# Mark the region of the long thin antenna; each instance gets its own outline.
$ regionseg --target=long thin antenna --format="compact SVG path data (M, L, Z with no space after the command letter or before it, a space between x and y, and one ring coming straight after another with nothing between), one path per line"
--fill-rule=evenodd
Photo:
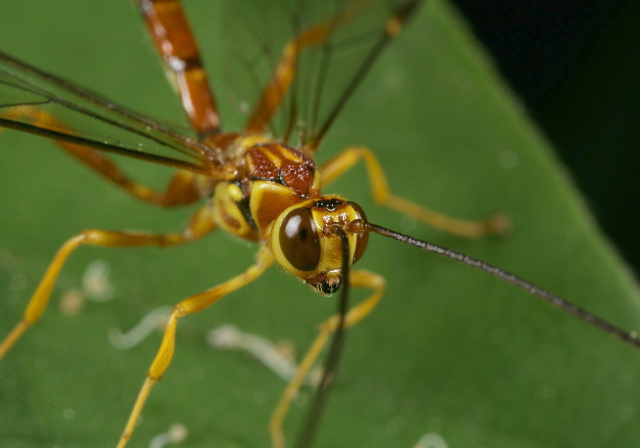
M350 285L349 284L350 262L349 258L350 254L349 241L346 232L339 225L332 229L332 232L341 238L342 266L342 291L338 305L339 325L335 332L330 346L325 365L323 374L318 386L314 399L306 419L303 429L299 436L295 446L298 448L308 448L312 446L313 440L323 412L331 387L335 381L339 361L346 334L345 320L348 309L349 295Z
M592 314L568 301L557 296L548 291L533 284L509 272L482 261L452 250L415 238L366 222L361 225L365 229L396 240L457 261L485 272L526 291L531 294L568 313L615 337L639 350L640 348L640 340L635 332L628 332Z

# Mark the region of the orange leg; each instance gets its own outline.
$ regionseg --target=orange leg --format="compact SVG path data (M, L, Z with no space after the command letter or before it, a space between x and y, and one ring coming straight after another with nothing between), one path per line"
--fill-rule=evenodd
M260 133L264 132L288 91L295 75L297 59L301 51L323 43L337 29L347 24L353 17L359 13L362 5L358 2L353 2L343 11L335 17L301 32L285 46L282 57L277 65L270 81L262 93L261 97L244 130L254 133Z
M371 191L376 202L382 205L414 217L419 220L436 228L452 234L468 238L477 238L491 234L503 234L509 230L510 224L507 218L500 214L493 216L486 220L476 222L457 219L423 207L400 197L392 195L389 189L383 170L372 151L364 147L351 147L325 164L322 168L322 185L330 183L342 175L351 168L362 158L365 162L369 175Z
M195 174L187 171L177 171L167 187L164 193L159 193L144 185L131 180L109 157L97 150L63 141L55 141L61 148L100 175L141 200L164 206L175 206L189 204L201 198L206 193L199 185ZM3 110L0 117L19 121L25 119L43 128L65 133L74 134L73 130L54 116L44 110L31 106L15 106Z
M130 438L141 413L143 407L153 385L162 378L170 364L174 352L176 327L179 318L204 310L223 297L256 279L273 263L273 257L268 245L262 245L257 255L256 263L243 273L222 284L196 295L187 298L176 305L170 315L161 345L148 371L147 376L140 391L126 425L116 448L124 448Z
M276 67L269 83L263 91L260 99L249 121L245 127L245 131L259 133L264 132L287 93L296 74L298 58L301 52L324 43L337 31L354 20L370 6L368 0L352 0L347 2L342 10L328 20L324 21L301 32L285 46L282 57ZM402 29L404 25L419 4L419 0L414 0L398 6L391 16L384 24L384 31L380 41L372 48L368 58L363 61L359 71L365 72L370 63L387 42L395 37ZM339 101L343 103L353 90L353 84L347 90ZM327 129L323 127L317 137L321 137ZM330 117L324 125L325 127L334 119ZM317 140L310 149L314 150L319 140ZM332 115L343 105L338 104ZM356 82L362 73L351 81Z
M211 215L211 208L208 204L196 212L185 232L162 235L158 235L129 232L116 232L100 230L86 230L68 240L58 251L49 266L44 276L30 300L21 320L0 344L0 361L27 329L39 320L47 305L54 285L64 264L69 256L74 250L82 245L93 245L105 247L134 247L155 245L160 247L175 245L195 240L215 229Z
M309 371L313 366L332 333L337 330L340 320L340 315L334 315L319 325L319 333L308 350L298 368L295 375L283 393L279 402L271 417L270 430L273 448L285 448L285 442L282 429L283 423L292 401L295 397ZM344 327L349 328L365 318L375 307L381 299L385 286L384 278L376 274L362 270L353 270L350 277L350 285L354 287L372 289L373 294L350 310L345 316Z
M174 88L180 97L183 108L194 129L204 137L218 132L220 124L219 116L213 95L208 82L206 72L202 64L198 47L181 5L178 0L136 0L157 49L163 59L165 71Z

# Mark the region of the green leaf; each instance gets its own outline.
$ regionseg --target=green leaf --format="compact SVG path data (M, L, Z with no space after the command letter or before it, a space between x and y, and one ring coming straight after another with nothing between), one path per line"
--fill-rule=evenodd
M620 342L498 280L448 260L372 235L368 252L357 266L386 276L388 292L371 316L348 332L342 365L320 431L317 447L412 447L424 433L438 433L450 447L615 447L639 445L640 354ZM638 328L639 292L625 266L599 231L571 180L457 15L445 1L430 1L384 54L336 122L319 156L321 163L351 144L370 146L382 160L393 192L421 204L462 218L479 219L503 210L513 220L514 230L508 237L470 241L440 233L372 203L362 166L327 190L361 202L371 221L452 248L501 266L627 329ZM162 335L157 332L129 351L115 350L107 339L108 328L132 328L146 313L225 281L250 265L255 247L219 232L196 244L178 248L114 250L84 247L72 256L54 289L54 299L41 320L0 364L0 445L15 447L114 447ZM289 340L301 353L313 338L317 323L334 312L335 300L319 297L278 268L202 313L179 322L176 356L168 373L153 390L130 446L143 446L178 421L189 429L188 447L269 447L267 423L285 383L247 354L215 351L205 343L206 331L227 322L273 340ZM135 229L163 232L178 230L188 221L189 210L162 210L137 202L91 174L41 138L6 131L0 135L2 217L0 221L0 337L14 325L58 246L84 228ZM139 17L127 2L97 4L70 0L64 3L4 2L0 22L2 50L157 116L180 118L179 106L167 87ZM79 285L87 265L98 258L109 264L115 297L107 303L89 302L74 316L61 312L60 296ZM205 54L216 46L216 32L206 27L217 19L188 4ZM157 186L168 176L167 169L124 160L131 173ZM302 392L285 425L289 440L298 432L311 391Z

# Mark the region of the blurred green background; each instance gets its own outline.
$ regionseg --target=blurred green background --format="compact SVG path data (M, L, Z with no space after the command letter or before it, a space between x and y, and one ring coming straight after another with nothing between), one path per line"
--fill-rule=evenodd
M423 433L438 433L452 447L639 447L640 355L615 340L501 282L463 266L372 235L369 250L357 267L381 273L388 279L388 290L380 306L348 335L341 371L319 435L318 447L411 447ZM438 232L374 205L369 196L363 167L329 188L361 203L372 221L448 246L506 268L557 293L626 328L638 328L639 295L632 276L594 222L579 193L536 125L530 120L457 13L446 1L431 1L383 55L332 129L318 157L324 161L352 143L372 146L385 167L394 192L420 203L465 218L479 218L504 210L515 223L510 237L468 241ZM172 249L108 250L84 247L71 257L55 289L53 302L41 321L0 364L0 445L16 448L114 446L161 337L157 332L130 351L115 350L106 337L110 327L131 328L148 312L215 285L242 271L251 262L255 247L219 232L197 244ZM333 312L335 301L321 299L277 267L210 310L180 322L175 362L151 396L131 446L143 446L178 420L189 428L188 447L269 447L266 424L285 383L246 354L216 352L205 344L207 330L228 322L271 339L290 341L301 352L313 338L316 323ZM84 228L144 229L161 233L182 228L190 210L162 210L139 203L100 180L40 138L7 131L0 135L0 195L3 207L0 222L0 329L4 334L14 325L53 254L63 241ZM181 115L135 10L129 2L27 1L0 3L0 48L151 115L179 121ZM74 317L59 308L60 296L79 285L87 265L98 258L109 264L115 297L104 305L91 302ZM215 67L220 35L218 1L186 1L208 65ZM159 187L168 176L166 168L125 160L121 163L137 177ZM308 393L302 393L285 428L290 439L298 430ZM221 99L226 99L223 85L215 85Z

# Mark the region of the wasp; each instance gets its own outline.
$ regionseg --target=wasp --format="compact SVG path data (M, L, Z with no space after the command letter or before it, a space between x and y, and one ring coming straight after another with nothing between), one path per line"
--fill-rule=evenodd
M228 424L230 413L225 411L234 398L230 384L240 380L235 373L217 374L217 368L198 370L190 375L173 374L180 355L180 327L190 319L179 319L184 315L205 308L241 287L250 296L260 296L260 304L242 304L236 314L256 316L252 320L260 320L268 310L273 326L288 329L282 315L275 311L276 304L263 297L273 290L277 296L293 295L281 289L278 282L251 290L250 282L259 284L267 267L275 262L323 295L335 294L345 287L345 270L354 262L365 256L358 266L366 261L365 247L374 245L371 232L384 234L397 240L440 251L437 247L386 230L370 223L378 221L363 213L364 208L341 196L323 193L334 186L351 186L354 181L339 183L353 165L364 164L369 172L354 178L364 185L372 178L374 195L382 203L420 220L422 207L412 208L426 197L429 184L435 189L444 188L427 177L428 169L443 176L440 181L447 180L448 175L435 158L419 159L418 154L429 152L428 148L446 144L463 149L451 169L456 179L464 178L465 167L470 172L480 170L478 155L468 149L483 146L488 158L514 182L526 174L525 168L534 162L515 151L519 141L487 139L479 143L477 135L490 134L486 115L478 113L476 123L485 124L472 133L457 127L436 137L432 136L411 144L403 143L407 128L421 129L430 112L435 123L443 126L449 114L461 111L446 86L456 84L458 99L465 98L472 103L475 98L469 94L482 90L482 85L465 86L465 80L446 63L451 53L438 51L438 34L444 34L452 42L461 37L449 29L452 13L441 3L436 2L422 9L432 12L419 12L419 2L380 3L372 6L367 2L331 2L333 8L324 15L316 13L304 14L313 2L300 4L306 9L294 9L294 20L287 22L295 32L287 33L284 50L273 55L260 47L261 40L253 38L249 41L259 49L258 53L271 56L269 76L263 77L247 118L235 134L224 130L224 116L218 108L219 97L196 86L206 78L199 70L198 57L188 57L166 49L173 42L178 50L184 49L182 42L192 36L191 31L185 35L186 17L177 3L169 1L139 3L153 40L163 56L165 68L181 96L181 102L194 132L183 131L136 113L114 102L26 64L9 55L3 55L3 74L2 125L46 136L61 142L65 150L98 173L119 185L126 191L144 201L170 205L202 201L183 231L168 230L151 234L145 232L85 231L68 240L55 258L22 318L3 345L5 352L15 344L15 349L3 361L3 368L36 329L31 330L18 342L20 335L40 317L57 276L67 258L76 248L87 243L102 246L170 246L202 239L216 228L225 230L241 239L255 242L260 249L251 267L224 278L228 271L223 264L232 263L236 250L228 250L208 271L220 275L217 288L207 289L211 282L199 289L206 292L198 294L193 282L189 287L188 299L177 304L151 368L148 357L140 363L140 372L148 372L141 392L118 444L122 446L128 441L140 416L146 416L145 424L135 431L143 431L151 415L157 415L151 403L143 412L142 407L148 395L150 404L159 393L149 395L151 388L178 389L190 383L195 390L210 394L204 401L204 407L217 407L206 412L184 391L178 394L184 399L186 408L194 407L190 420L195 426L204 424L201 415L207 415L204 421L222 434L229 434L233 425ZM337 395L355 393L361 397L355 409L333 404L326 420L328 426L339 424L334 445L346 440L353 440L350 445L368 443L368 439L407 445L425 431L425 425L443 434L453 434L456 427L459 435L446 436L447 440L472 440L473 424L491 428L501 434L526 437L529 423L532 415L549 415L552 408L556 414L545 421L558 421L566 412L561 403L568 403L566 382L574 386L576 402L586 389L595 389L584 385L602 378L584 377L569 368L566 380L545 381L543 375L552 367L557 370L559 365L550 361L554 355L529 353L524 357L510 358L508 350L503 348L505 339L514 351L537 352L518 343L521 327L532 326L536 347L553 347L561 340L563 345L571 338L548 337L543 329L569 325L566 318L532 308L504 309L512 306L514 290L491 278L481 279L474 274L463 274L449 266L442 268L425 260L425 254L415 251L418 255L406 253L398 244L386 253L379 251L371 262L371 271L363 271L355 266L348 277L350 285L369 291L350 311L342 315L342 325L331 318L327 320L320 340L326 339L333 330L339 330L365 318L370 330L369 344L353 330L339 381L348 381L349 390L337 391ZM499 188L490 174L481 185L466 184L469 190L456 208L475 202L475 193L486 187L494 204L481 212L486 214L497 209L508 210L517 230L512 238L497 241L490 238L471 243L456 236L473 237L501 230L500 219L491 219L477 225L432 214L424 220L453 232L454 236L444 235L446 240L474 250L472 244L481 246L493 263L501 262L500 254L491 255L491 247L502 246L505 265L519 265L512 260L541 258L540 265L552 272L549 289L558 282L558 291L566 290L569 271L565 261L551 268L542 241L531 241L525 246L522 223L533 227L540 215L530 212L519 214L521 203L533 200L517 194L514 186ZM434 77L416 77L413 82L390 61L382 61L392 68L380 75L379 82L388 89L386 95L378 95L374 84L368 87L370 94L361 96L358 108L356 85L365 90L369 81L360 74L369 70L374 60L385 56L375 45L387 46L395 38L401 39L410 18L418 23L407 27L410 34L412 27L421 37L419 42L432 40L431 47L420 47L420 52L407 43L403 48L422 59L435 61L426 71ZM151 189L145 183L122 176L119 168L104 156L104 152L113 152L161 165L167 165L180 169L164 191ZM362 146L354 146L321 163L317 162L316 152L320 147L331 143L331 135L346 134L350 138L359 125L362 132ZM250 432L262 433L265 425L252 422L267 422L275 399L267 407L257 399L247 399L245 394L244 400L249 402L244 408L257 408L255 417L245 414L235 417L243 422L252 421ZM607 294L597 294L595 274L582 270L570 284L582 284L586 276L591 283L587 296L596 298L605 296L628 297L621 286L613 290L607 281ZM171 260L165 267L169 272L184 275L207 266L203 258L192 258L190 254L187 261ZM379 123L392 126L392 131L377 132L372 122L358 125L362 117L355 117L351 110L371 109L383 118ZM418 92L423 85L430 83L440 86L432 90L432 97L447 94L449 107L431 107ZM544 234L557 236L544 244L553 246L572 238L579 242L585 241L579 229L569 227ZM398 196L388 201L390 191L397 192L387 171L404 159L404 168L398 172L401 193L412 198L413 202L405 202ZM73 413L60 412L62 423L52 425L58 431L78 426L81 413L73 404L61 410L73 409ZM416 93L396 113L387 107L399 93L395 93L393 86L399 84L408 91ZM66 197L64 212L42 224L53 231L58 225L68 226L68 210L77 206ZM133 360L130 365L110 370L103 365L94 371L106 377L132 376ZM384 272L388 278L394 272L402 281L394 282L385 295L393 297L377 305L382 295L384 281L373 271ZM285 412L280 412L272 421L272 436L274 447L284 444L280 430ZM326 83L316 81L324 71L311 70L303 58L313 53L318 57L320 69L327 69ZM487 366L483 361L495 347L506 351L503 362ZM165 271L143 261L127 269L133 278L138 277L136 267L143 266L156 274L163 272L157 283L161 283ZM617 350L630 373L634 369L628 353L613 345L606 345L607 357ZM519 376L523 371L535 379L514 381L512 388L502 388L504 376ZM252 57L240 57L236 69L259 74L252 64ZM595 340L603 338L601 334L590 336L588 344L584 343L583 330L577 330L581 345L589 345L589 353L597 352ZM356 416L378 424L367 433L358 430ZM56 349L52 347L48 354L54 356L57 350L63 359L71 361L78 356L68 349ZM501 408L511 418L505 419L484 413L485 406ZM401 149L391 151L388 157L380 157L370 149L380 145ZM127 394L120 390L105 393L116 396L124 402L122 395L127 395L128 405L122 407L118 414L126 413L125 408L131 405L131 387ZM238 91L255 87L251 80L235 79L232 71L230 83L239 83ZM474 381L472 391L465 393L466 380L456 380L457 375L473 374ZM176 25L180 39L168 38L158 30ZM368 43L367 50L353 58L349 51L359 42ZM51 375L52 368L45 365L28 369L42 376ZM487 350L473 362L469 356L477 351L481 340ZM453 252L442 252L456 258L492 270L491 266L478 264ZM561 221L561 204L545 212ZM332 73L324 58L343 62ZM343 81L335 94L327 87L333 79ZM583 422L589 421L590 411L582 405L576 414L583 414ZM380 15L359 24L369 11L384 11ZM295 311L292 316L293 322L302 323L309 319ZM398 270L386 270L393 256L398 257ZM28 352L22 355L31 363L37 364L38 355ZM549 437L557 443L564 436L541 436L535 433L542 444ZM529 404L518 412L509 403L523 401ZM509 295L509 300L488 303L496 295ZM65 181L66 168L54 171L46 166L47 172L55 172ZM523 365L506 374L504 366L510 363ZM521 145L534 145L538 142L533 137L520 141ZM80 374L87 363L80 359L74 370ZM167 405L166 412L179 409L179 401ZM466 324L453 328L447 323L460 319ZM75 339L90 340L88 328ZM176 361L168 368L173 354L177 331ZM348 30L355 30L349 39L337 40ZM607 387L599 393L611 398L615 394ZM438 326L448 327L445 336L438 337ZM368 376L377 366L382 373L377 378ZM282 403L289 407L293 392L289 392ZM258 12L254 17L260 18L266 10L254 4ZM607 401L601 396L591 399L590 403L602 403ZM371 418L366 418L369 402L374 403ZM199 18L207 15L194 8L192 16ZM383 315L387 325L382 325L375 320L377 315ZM395 391L390 401L385 400L385 390ZM456 343L446 345L442 352L442 340L453 339ZM465 183L458 180L452 190L458 191ZM635 337L627 333L619 334L633 343ZM582 427L596 433L598 429L584 423ZM81 103L66 101L68 93ZM598 414L600 418L613 418L610 413ZM210 311L224 307L227 298ZM544 190L536 200L544 204ZM509 192L510 203L499 193ZM15 431L8 436L19 438L21 432ZM164 8L173 11L162 19ZM481 299L482 304L468 304L475 299ZM507 274L501 275L504 280L515 280ZM385 208L384 219L393 212ZM533 287L525 287L531 292L541 292ZM615 375L624 375L621 369L615 369ZM92 129L91 123L106 126ZM165 148L164 153L148 148ZM96 121L89 120L96 114L101 118ZM420 180L415 182L401 181L411 178ZM232 54L240 56L245 54L234 50ZM571 297L584 295L571 291ZM236 11L236 17L242 17L242 11ZM165 248L163 252L183 248ZM163 377L162 387L155 385ZM595 435L583 436L593 441ZM544 291L543 296L556 300ZM521 317L526 309L527 320ZM528 220L518 219L528 214ZM475 326L477 321L484 321L480 326ZM524 383L529 389L519 389ZM579 259L585 258L575 254L570 254ZM539 204L538 213L545 208ZM465 61L464 53L458 60ZM558 278L557 272L566 272ZM136 202L134 209L142 207ZM413 291L406 288L410 283ZM192 90L199 94L191 96ZM530 273L536 277L535 269ZM387 178L391 189L386 186ZM609 341L601 344L615 344Z

